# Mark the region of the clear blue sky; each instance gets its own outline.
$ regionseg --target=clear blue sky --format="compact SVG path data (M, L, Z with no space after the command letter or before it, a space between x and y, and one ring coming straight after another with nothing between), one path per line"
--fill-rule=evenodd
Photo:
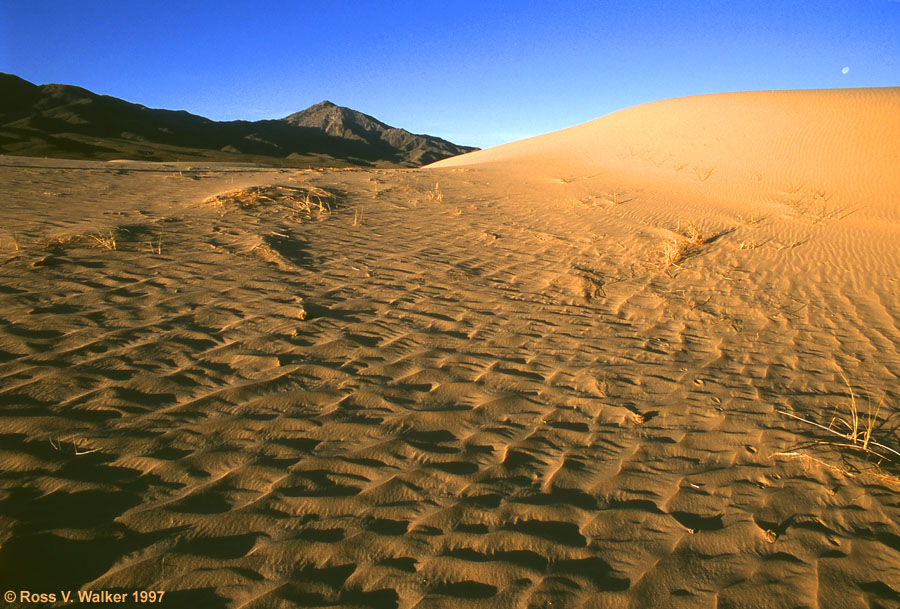
M743 90L900 85L900 0L629 0L581 2L379 0L288 2L250 1L246 2L43 0L0 0L0 69L39 84L54 82L71 84L152 107L182 109L217 120L279 118L325 99L368 113L391 125L444 137L458 143L486 147L574 125L635 104L684 95Z

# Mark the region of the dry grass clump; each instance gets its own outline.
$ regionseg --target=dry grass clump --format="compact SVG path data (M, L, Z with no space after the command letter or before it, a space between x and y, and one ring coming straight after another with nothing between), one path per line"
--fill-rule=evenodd
M801 187L795 187L791 186L786 195L780 202L792 210L797 216L805 219L814 225L826 220L845 218L850 212L846 208L829 204L833 196L823 188L807 189L801 192Z
M702 223L693 220L688 222L682 231L680 221L678 227L678 232L680 232L687 237L688 241L691 245L699 246L705 244L708 240L705 229Z
M252 187L245 189L238 189L217 194L206 199L203 203L218 205L223 211L228 204L235 205L242 209L251 209L257 207L264 201L270 200L263 196L259 187Z
M585 205L593 207L615 207L627 203L633 199L626 198L627 192L620 190L613 190L603 194L593 194L583 198L579 199L579 202Z
M116 250L117 248L116 237L113 231L105 233L89 234L88 237L94 241L98 247L101 247L108 250Z
M683 260L686 256L688 251L687 244L681 241L672 239L664 243L662 250L662 257L664 266L669 267L677 264Z
M775 410L780 414L797 420L842 439L844 442L822 442L827 444L854 449L876 457L882 460L900 462L900 452L873 439L873 431L875 431L879 413L884 402L884 394L873 412L871 400L867 399L867 407L865 415L861 413L855 392L847 377L843 372L838 371L846 386L849 399L845 413L839 413L837 404L833 409L827 426L785 411Z
M771 241L776 242L774 246L777 251L781 251L787 249L793 249L805 243L805 240L798 238L793 238L787 241L782 241L775 239L771 239Z
M151 252L161 256L161 237L162 237L161 233L156 235L155 241L153 240L147 241L146 244L150 249Z
M679 220L676 229L677 236L668 240L663 243L661 254L662 262L665 268L676 265L701 246L705 244L709 241L706 231L701 222L691 221L687 223L682 228L682 224Z
M63 249L66 247L77 245L84 241L84 235L64 235L52 238L46 242L45 247L46 250L56 250Z
M692 220L685 223L678 221L673 237L663 243L661 254L663 265L669 267L677 264L689 256L699 253L702 247L712 242L731 230L718 233L709 231L702 222ZM742 245L742 249L750 246L749 241Z
M307 190L303 200L294 202L301 210L310 213L314 212L325 213L330 213L334 205L336 198L333 194L324 189L317 187L312 187Z
M330 213L336 204L336 196L325 189L313 186L307 187L299 187L276 185L264 185L238 189L220 193L208 198L203 202L216 205L224 212L230 206L235 206L244 210L250 210L259 208L269 205L281 204L307 214L314 214Z
M426 194L426 199L440 203L444 203L444 194L440 191L439 184L435 183L434 189Z
M62 438L57 437L54 442L54 439L51 435L49 438L50 444L57 452L62 452L64 448L64 444L67 442L71 444L74 455L80 456L97 452L101 449L97 448L90 448L86 446L88 442L86 439L75 434L73 434Z
M45 250L59 250L69 247L73 247L81 245L88 245L109 250L117 250L118 246L116 232L111 230L103 232L62 235L49 240L45 245Z
M755 225L760 223L764 220L764 216L758 213L751 215L738 214L738 218L740 222L743 226L750 226Z
M623 203L628 202L624 199L625 193L624 191L614 190L608 194L606 199L611 205L617 206Z

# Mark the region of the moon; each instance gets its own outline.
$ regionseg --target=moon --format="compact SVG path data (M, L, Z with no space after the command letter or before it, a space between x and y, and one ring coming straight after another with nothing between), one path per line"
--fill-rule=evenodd
M843 75L844 74L845 75L849 73L850 69L849 67L843 67L841 71Z

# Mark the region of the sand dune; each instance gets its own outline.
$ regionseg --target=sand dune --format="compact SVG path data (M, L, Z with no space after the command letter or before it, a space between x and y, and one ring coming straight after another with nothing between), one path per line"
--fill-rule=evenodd
M872 440L897 450L900 358L896 157L900 89L753 93L670 100L626 110L578 127L411 170L276 170L248 166L89 162L0 157L0 178L6 199L0 215L0 582L2 590L166 590L165 606L292 607L893 607L900 603L900 473L890 459L881 462L812 424L850 419L850 387Z
M465 165L499 166L518 175L560 179L615 174L617 178L631 178L644 187L652 185L664 192L674 188L687 193L736 198L744 205L767 199L776 188L853 199L865 204L866 215L883 215L896 222L900 181L896 170L900 152L900 88L866 89L774 91L723 94L673 99L633 107L565 130L440 161L432 167L453 167Z

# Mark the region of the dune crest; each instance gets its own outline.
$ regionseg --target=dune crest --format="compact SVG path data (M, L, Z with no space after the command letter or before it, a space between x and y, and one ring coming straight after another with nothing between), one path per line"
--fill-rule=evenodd
M501 169L518 177L556 179L616 174L618 178L660 191L676 190L691 195L701 194L760 201L780 190L811 192L842 199L848 203L865 202L865 216L900 221L900 206L896 202L900 193L900 87L883 88L773 91L730 93L670 99L628 108L571 128L437 162L429 167L476 166Z

